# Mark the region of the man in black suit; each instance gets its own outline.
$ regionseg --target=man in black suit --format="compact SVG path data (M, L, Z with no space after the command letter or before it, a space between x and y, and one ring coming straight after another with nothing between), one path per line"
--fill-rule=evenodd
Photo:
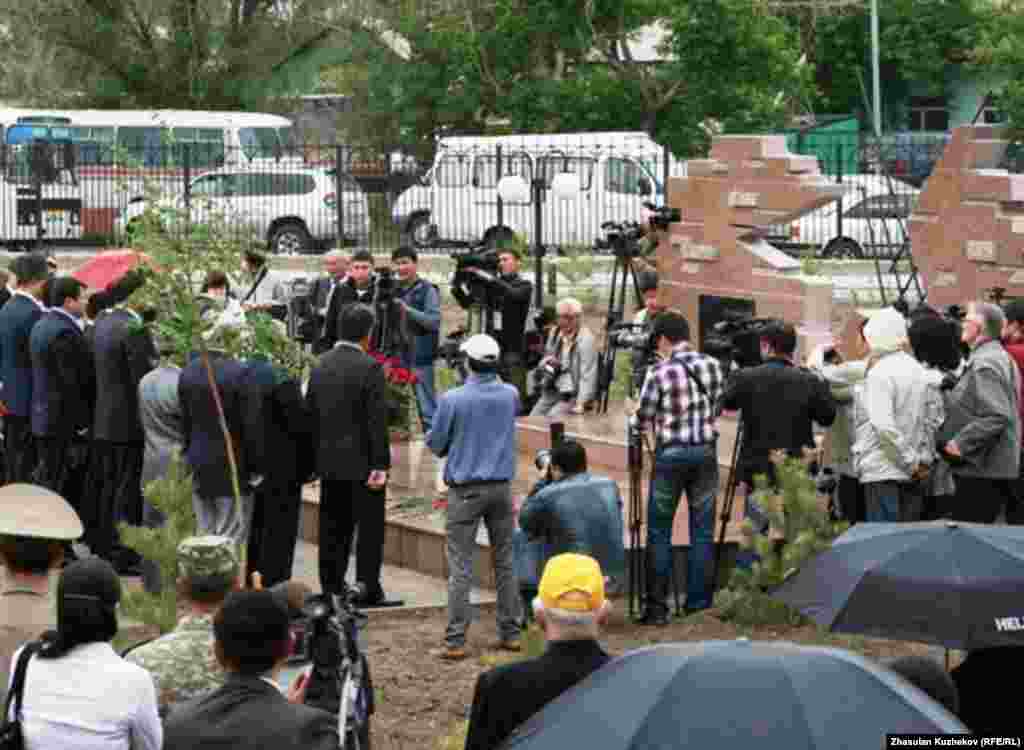
M274 683L290 652L290 628L287 608L269 591L243 591L230 594L214 618L215 654L227 673L224 684L215 691L172 710L164 726L164 750L247 750L252 747L279 750L336 750L340 747L337 717L323 710L304 705L307 675L300 675L290 688L286 699Z
M249 482L255 499L247 546L248 570L261 572L263 584L269 587L291 578L300 514L302 485L313 472L313 446L310 440L310 422L298 381L281 368L265 360L254 358L245 363L246 372L243 387L245 392L244 434L247 463L253 467Z
M72 277L58 277L50 281L51 300L56 303L33 327L29 342L33 373L31 429L38 448L39 462L37 481L65 498L76 510L82 508L84 484L88 464L89 432L91 428L96 395L94 364L81 327L83 285Z
M319 573L323 592L337 594L345 590L345 578L355 526L359 527L356 578L360 588L353 595L360 604L369 605L381 603L385 599L380 580L385 523L385 488L390 467L390 447L387 423L388 393L382 366L365 353L375 321L373 310L359 303L344 308L339 325L341 342L324 355L311 374L306 399L312 422L312 438L316 453L316 468L321 480L320 515Z
M210 363L229 432L238 473L240 504L236 503L226 443L204 362L196 353L181 372L178 389L182 415L183 455L193 474L193 506L196 516L198 535L229 536L239 543L245 542L252 514L252 497L249 486L249 462L244 450L244 429L246 406L245 380L246 369L243 363L218 349L209 351ZM215 335L235 335L225 331Z
M330 350L340 339L338 328L341 313L348 304L358 302L371 306L375 306L377 286L374 274L374 258L368 250L359 250L352 255L345 281L337 285L333 293L327 303L323 328L319 339L314 346L314 353L319 354ZM371 334L371 344L376 344Z
M323 267L325 274L314 281L310 288L308 298L310 308L312 308L314 316L312 323L313 330L312 337L315 353L323 353L320 348L322 336L327 319L327 315L336 292L347 280L348 264L348 258L342 250L333 250L323 255Z
M605 598L604 577L596 560L585 555L566 553L551 558L546 565L533 606L537 621L543 628L548 645L546 651L539 657L501 666L479 675L475 689L468 729L465 750L494 750L531 717L560 695L608 662L611 658L598 643L600 627L605 623L611 607Z
M772 451L781 450L793 457L801 458L803 449L815 447L812 422L826 428L833 423L838 409L825 380L809 370L796 366L793 361L797 340L795 328L791 324L775 323L762 332L760 340L762 365L739 369L727 382L722 398L723 408L741 411L743 428L741 452L738 461L738 480L743 483L747 500L746 511L758 530L765 531L768 523L763 513L751 500L755 476L764 474L773 482L776 474L770 458Z
M42 298L50 271L45 256L38 252L17 257L11 268L16 278L16 289L8 303L0 310L0 379L3 385L2 398L4 409L4 441L6 453L6 478L8 482L31 482L36 465L36 453L32 442L30 425L33 379L29 340L32 328L45 312Z
M90 468L92 501L87 528L87 539L93 552L110 561L121 574L135 574L141 561L137 553L120 545L115 524L120 521L135 525L141 524L143 504L141 482L144 453L144 433L139 412L138 387L142 377L154 367L158 356L153 340L143 318L143 311L136 304L112 307L100 314L94 326L92 341L95 365L97 395L93 427L92 459Z

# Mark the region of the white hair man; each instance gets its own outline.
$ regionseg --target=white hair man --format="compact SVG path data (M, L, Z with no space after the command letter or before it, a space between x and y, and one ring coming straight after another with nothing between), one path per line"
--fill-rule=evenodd
M962 340L971 350L968 368L946 398L949 413L941 434L944 444L944 452L953 466L956 488L952 507L944 513L959 521L979 523L993 523L1005 508L1012 507L1016 501L1014 482L1020 470L1021 422L1019 414L1021 375L1014 360L1004 349L1000 339L1006 320L1002 310L994 304L976 302L970 304L962 325Z
M533 606L536 619L543 629L548 646L540 657L501 666L480 675L476 685L466 741L466 750L494 750L520 726L547 704L608 662L611 658L598 643L600 628L606 621L611 607L605 596L605 579L595 558L575 553L565 553L551 558L546 565Z
M596 339L591 331L583 325L582 315L583 311L582 304L574 298L564 298L556 304L557 324L546 342L545 355L535 371L536 384L541 394L529 416L559 417L569 413L582 414L587 404L597 397L598 375L598 355Z

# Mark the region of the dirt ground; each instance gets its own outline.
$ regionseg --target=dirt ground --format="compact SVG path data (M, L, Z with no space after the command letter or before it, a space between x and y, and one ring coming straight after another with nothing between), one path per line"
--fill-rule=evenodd
M372 740L375 750L461 750L462 740L458 735L467 719L478 674L510 659L489 648L496 638L493 607L485 606L469 632L470 657L461 662L447 663L430 653L440 646L446 621L445 610L374 615L364 632L378 707L372 723ZM669 642L743 638L762 640L780 640L845 648L880 660L911 653L926 654L929 647L905 642L827 635L810 626L750 629L723 622L711 612L678 619L665 628L645 628L626 623L620 610L606 629L601 642L615 656L646 645ZM529 637L535 647L541 648L538 633Z

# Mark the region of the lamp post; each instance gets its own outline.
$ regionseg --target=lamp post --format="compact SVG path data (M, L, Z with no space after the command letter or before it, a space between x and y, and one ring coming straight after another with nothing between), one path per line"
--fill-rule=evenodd
M871 0L871 44L873 87L873 125L876 138L880 138L882 132L881 125L881 99L879 57L879 33L878 0Z

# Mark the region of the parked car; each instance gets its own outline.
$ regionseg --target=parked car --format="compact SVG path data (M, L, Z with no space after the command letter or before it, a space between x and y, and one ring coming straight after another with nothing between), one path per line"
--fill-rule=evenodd
M842 198L807 214L788 225L772 227L768 240L785 251L813 251L823 257L838 258L888 257L896 254L906 241L906 221L915 206L920 191L915 187L885 175L862 174L844 176L840 182L849 189Z
M338 234L337 178L333 169L299 167L286 165L258 165L251 167L222 168L197 176L190 184L192 220L200 222L217 215L231 225L248 226L267 241L273 253L308 253L338 242L362 242L368 238L370 225L369 204L364 191L350 176L342 175L342 237ZM136 197L115 218L115 230L127 235L149 206L145 197ZM183 220L185 204L184 194L159 199L158 205L165 228Z

